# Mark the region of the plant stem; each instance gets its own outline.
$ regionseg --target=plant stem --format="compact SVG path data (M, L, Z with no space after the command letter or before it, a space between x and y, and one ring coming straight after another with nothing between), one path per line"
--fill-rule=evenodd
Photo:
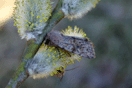
M37 52L44 40L44 38L48 32L50 32L57 23L63 18L64 18L64 14L63 13L60 9L62 5L62 0L59 0L58 4L57 5L53 11L51 16L47 22L47 24L45 28L43 29L43 33L40 35L39 35L37 40L30 40L27 42L27 46L25 52L24 50L24 54L22 58L21 63L16 71L14 75L10 80L7 86L5 87L8 88L18 88L29 76L27 69L28 66L30 62L33 58Z

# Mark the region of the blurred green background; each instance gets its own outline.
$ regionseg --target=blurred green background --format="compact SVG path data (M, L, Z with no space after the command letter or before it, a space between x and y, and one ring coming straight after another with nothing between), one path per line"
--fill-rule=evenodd
M57 24L54 28L55 29L60 31L60 30L64 29L68 26L74 27L76 25L80 28L82 28L87 34L87 35L94 44L95 45L96 57L95 59L90 59L84 58L80 61L82 62L77 62L73 65L69 65L66 69L70 69L76 67L76 66L80 66L80 67L73 70L67 71L66 72L61 82L60 83L60 78L52 77L50 77L42 79L37 79L35 80L31 78L29 78L24 82L20 88L132 88L132 0L102 0L97 4L96 8L93 9L86 14L83 18L76 20L70 21L66 18L65 18ZM6 24L1 27L0 34L0 88L5 88L10 79L20 63L20 58L24 49L26 45L26 41L24 39L22 40L17 32L17 28L13 26L13 21L11 18ZM55 3L58 0L54 0Z

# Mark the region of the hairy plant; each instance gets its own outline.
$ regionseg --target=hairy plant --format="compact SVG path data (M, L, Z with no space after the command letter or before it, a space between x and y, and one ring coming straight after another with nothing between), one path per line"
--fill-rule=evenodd
M75 26L74 28L69 27L65 30L62 31L62 33L58 34L64 37L58 37L59 40L54 39L51 37L48 41L50 42L47 44L44 42L46 38L47 35L59 21L65 17L69 18L71 20L75 18L76 19L80 18L95 6L99 0L59 0L56 6L52 12L52 4L54 3L49 0L16 0L15 4L16 6L14 9L14 14L13 18L15 23L13 24L18 27L18 32L23 40L24 37L27 41L27 45L23 55L21 59L21 62L13 77L10 80L6 88L18 88L28 77L39 78L43 78L59 74L58 71L63 72L67 65L72 64L74 64L76 60L80 61L81 60L81 56L87 56L87 55L91 58L95 58L94 53L94 47L91 41L87 38L85 33L81 30ZM65 41L61 38L69 38ZM88 49L83 49L88 46ZM60 46L64 45L66 48ZM92 55L92 57L91 57L88 55Z

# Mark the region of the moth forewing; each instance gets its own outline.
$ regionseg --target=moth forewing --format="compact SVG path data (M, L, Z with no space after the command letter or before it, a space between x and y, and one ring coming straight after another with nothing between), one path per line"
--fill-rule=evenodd
M95 58L95 54L94 47L93 43L88 39L83 37L79 37L69 36L64 35L61 33L57 31L52 31L48 33L45 39L45 44L50 45L48 46L52 46L59 47L68 51L76 54L82 56L80 57L85 57L90 59ZM46 42L49 41L48 43Z

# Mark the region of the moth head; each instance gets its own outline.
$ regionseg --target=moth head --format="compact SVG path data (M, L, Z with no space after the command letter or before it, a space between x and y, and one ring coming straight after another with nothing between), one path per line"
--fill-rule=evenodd
M81 66L77 66L77 67L71 69L65 70L63 67L61 70L57 70L57 74L53 75L56 77L60 77L59 78L61 77L60 81L61 81L64 75L65 71L68 71L73 70Z
M61 70L57 70L57 74L53 75L56 77L62 77L64 75L65 71L65 68L64 70L63 66Z

